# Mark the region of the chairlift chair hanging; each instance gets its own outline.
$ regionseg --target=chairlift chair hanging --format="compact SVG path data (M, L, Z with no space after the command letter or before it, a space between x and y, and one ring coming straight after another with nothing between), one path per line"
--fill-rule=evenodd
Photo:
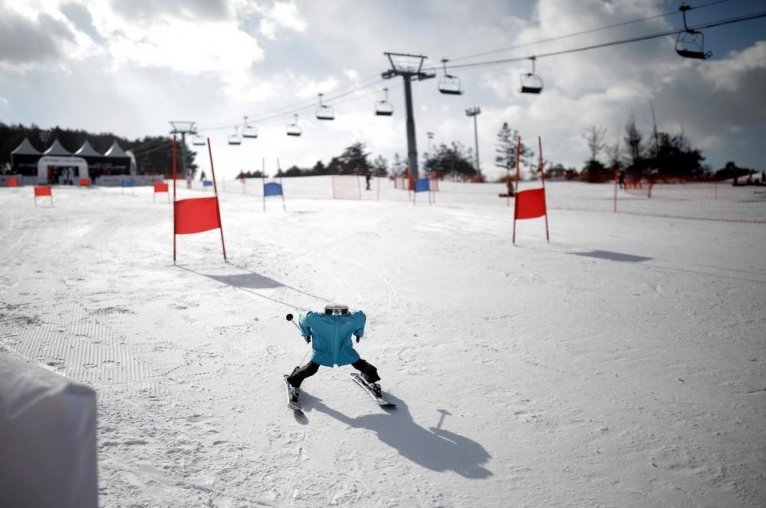
M205 145L205 141L203 137L199 135L195 135L192 139L192 144L198 146L203 146Z
M683 18L684 30L679 32L675 48L678 55L686 58L699 59L703 60L712 57L712 52L704 52L704 34L699 31L688 28L685 13L692 8L686 4L682 4L679 9L682 13Z
M287 125L287 132L286 132L288 136L301 136L302 132L301 128L298 124L298 116L296 113L294 116L294 122Z
M384 88L385 98L375 103L375 114L378 116L391 116L394 111L393 105L388 101L388 88Z
M242 141L241 137L238 133L238 127L235 126L235 133L229 136L228 137L228 144L231 145L240 145Z
M322 99L323 93L318 93L319 101L316 111L316 118L320 120L334 120L334 112L333 107L322 104Z
M448 74L446 66L447 59L442 59L444 74L439 80L438 86L440 93L451 95L461 95L463 92L461 86L461 82L459 77Z
M242 137L247 138L257 138L258 136L257 128L249 124L247 120L248 116L244 116L244 123L242 133Z
M543 82L540 76L535 73L535 65L536 57L533 56L529 58L532 62L532 72L521 74L521 84L520 93L540 94L543 88Z

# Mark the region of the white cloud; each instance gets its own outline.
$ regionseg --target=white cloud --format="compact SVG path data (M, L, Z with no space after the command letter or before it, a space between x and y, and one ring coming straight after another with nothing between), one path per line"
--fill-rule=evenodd
M343 75L349 79L355 82L359 82L359 74L356 70L350 69L344 69L343 71Z
M309 24L300 16L297 6L293 3L281 2L276 2L269 8L256 8L263 16L259 26L259 32L265 37L272 40L276 39L278 30L284 28L297 32L304 32Z
M255 39L226 22L193 22L175 20L162 23L155 23L145 28L135 26L125 32L123 37L114 37L110 44L115 63L119 65L135 65L145 67L166 67L186 74L193 75L206 72L240 72L249 68L252 63L262 58L263 54Z
M760 41L743 51L737 52L725 59L711 62L700 70L700 75L718 90L725 90L731 92L737 91L746 86L747 75L752 75L753 70L766 69L766 41Z
M295 92L296 97L303 99L311 97L316 97L320 93L329 93L336 89L340 82L335 78L330 77L320 81L311 80L303 76L295 78L296 83Z
M437 93L437 79L413 83L419 152L427 150L426 132L435 132L435 141L473 147L473 122L463 114L467 107L480 106L479 141L483 169L492 172L497 131L505 120L528 140L542 135L547 159L580 167L587 155L581 132L590 124L607 128L610 144L619 137L632 110L643 132L651 127L650 101L655 105L659 128L673 133L683 129L693 144L711 152L705 156L736 158L738 153L719 156L766 125L766 42L751 39L742 51L701 62L686 61L674 54L673 37L539 59L535 68L546 86L538 96L519 94L520 75L531 67L523 57L668 29L670 19L654 15L668 10L667 1L515 0L488 3L481 9L460 0L429 0L383 4L345 0L329 2L252 0L48 0L0 1L3 8L12 7L0 24L17 23L35 44L20 45L15 68L2 55L11 51L0 35L0 88L5 99L4 121L105 129L103 116L86 112L110 107L118 135L166 134L169 118L195 120L222 144L246 114L262 133L250 150L222 149L237 167L236 157L282 156L283 166L327 160L355 141L363 141L375 155L406 154L402 78L381 81L381 73L389 67L383 51L423 53L438 67L440 57L450 58L450 72L461 78L464 96L447 96ZM313 117L318 93L326 94L323 101L335 108L335 122L319 122ZM563 38L559 36L642 17L651 18L639 24ZM382 99L385 86L396 113L388 118L373 116L374 102ZM300 139L287 138L283 130L297 110L305 133ZM459 64L516 57L522 60L462 69ZM56 97L58 101L34 101L31 97ZM750 148L751 165L755 153L765 153L757 146ZM20 60L19 54L33 49L38 52ZM50 65L58 66L59 73L49 73ZM362 90L333 99L357 87ZM49 13L43 23L38 13Z

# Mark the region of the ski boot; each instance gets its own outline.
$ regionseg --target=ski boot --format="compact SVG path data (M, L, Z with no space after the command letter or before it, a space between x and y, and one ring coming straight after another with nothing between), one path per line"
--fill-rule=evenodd
M288 383L289 401L294 404L298 404L299 400L300 393L300 389L293 386Z
M364 374L361 376L365 383L372 392L376 398L382 397L382 390L378 382L370 382Z

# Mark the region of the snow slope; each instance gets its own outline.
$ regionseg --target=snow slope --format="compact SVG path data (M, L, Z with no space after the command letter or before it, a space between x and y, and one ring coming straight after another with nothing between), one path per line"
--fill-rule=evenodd
M0 354L16 355L94 387L98 391L100 504L104 506L416 506L420 507L595 506L764 506L766 502L766 225L684 220L556 209L555 194L587 195L599 186L560 183L550 193L551 244L546 244L542 220L519 222L516 247L511 244L512 212L497 195L503 186L458 184L437 194L435 205L407 202L404 192L383 188L381 199L345 200L287 198L287 212L271 197L264 213L262 200L231 185L220 196L228 262L222 260L219 231L178 237L178 261L172 265L172 207L164 198L153 201L150 189L54 188L54 207L34 206L31 188L0 189ZM357 350L380 370L384 390L399 408L389 413L378 408L349 378L350 367L322 370L304 384L305 420L297 420L286 408L282 374L307 360L309 349L284 314L321 309L328 302L345 303L368 314L367 333ZM303 185L328 185L320 180L305 180Z

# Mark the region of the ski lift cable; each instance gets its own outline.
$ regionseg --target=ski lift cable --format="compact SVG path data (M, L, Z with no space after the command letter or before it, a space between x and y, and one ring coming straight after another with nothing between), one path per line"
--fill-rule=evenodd
M512 57L501 59L453 65L452 67L464 69L468 68L490 66L526 60L533 56L539 59L549 57L598 49L613 46L626 44L660 38L678 34L686 30L670 30L667 31L624 39L589 45L585 46L544 53L539 53L535 55ZM766 17L766 11L760 12L727 19L710 22L692 27L692 29L697 30L717 27Z
M506 47L451 59L453 62L502 52L526 47L539 44L565 39L587 34L625 26L677 14L679 10L674 10L659 14L617 23L563 35L548 38L514 46ZM690 9L700 9L727 2L732 0L718 0L698 6L692 7Z
M675 35L685 30L669 30L662 32L579 47L544 53L477 62L471 62L462 64L452 65L452 69L465 69L477 67L485 67L527 60L534 55L537 59L549 57L632 43ZM766 17L766 11L762 11L727 19L718 20L694 26L691 28L697 30L722 26ZM315 107L315 102L301 107L294 105L289 105L273 110L273 114L266 113L262 116L257 118L256 122L261 122L284 117L300 112L308 111ZM373 87L385 80L378 78L373 81L351 87L343 93L334 94L331 100L338 102L342 99L358 92ZM230 128L240 123L226 123L228 124L211 127L198 128L198 130L210 131ZM720 0L692 8L697 9L725 2L730 0ZM439 68L423 68L433 71ZM392 84L391 88L401 86Z
M248 117L255 123L291 116L295 114L310 111L316 107L316 102L312 100L309 104L308 99L302 103L296 104L287 104L264 112L259 116ZM359 83L340 89L340 91L332 94L325 94L325 105L329 102L338 102L338 100L363 90L370 88L379 84L384 81L379 75L366 78ZM199 127L198 130L205 131L213 131L229 129L235 126L241 125L241 122L226 122L228 123L205 127Z

